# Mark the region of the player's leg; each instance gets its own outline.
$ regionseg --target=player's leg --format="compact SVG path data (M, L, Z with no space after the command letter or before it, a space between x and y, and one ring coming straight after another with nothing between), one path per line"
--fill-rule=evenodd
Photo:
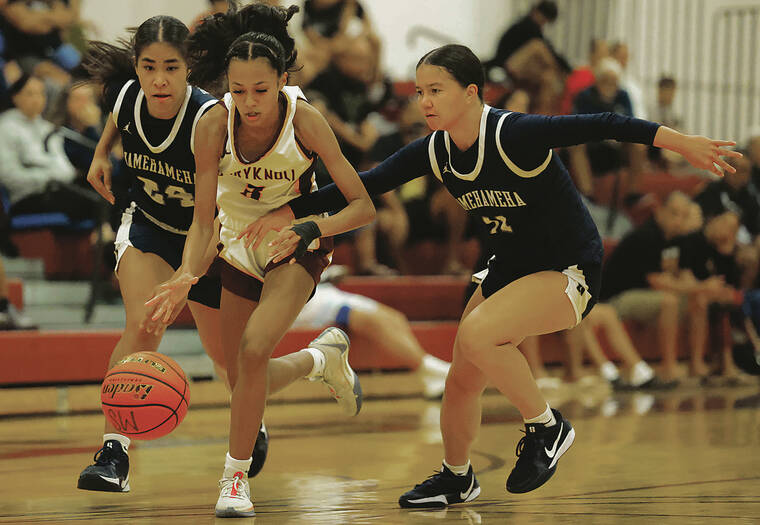
M155 254L142 252L130 245L119 259L117 273L126 313L126 325L121 337L114 349L109 360L109 369L125 356L136 351L156 351L163 335L150 334L140 329L140 323L146 311L145 302L152 296L155 286L170 278L173 272L171 266ZM129 491L129 464L127 452L130 442L129 438L120 434L110 422L105 420L104 445L96 455L95 463L82 470L78 482L78 489L120 492Z
M467 455L457 456L460 450L468 449L470 444L474 441L480 426L481 412L481 395L487 385L487 380L480 370L461 355L455 343L452 363L447 379L443 399L441 414L441 429L444 440L445 457L441 471L402 495L399 499L400 506L406 508L426 508L443 507L450 504L471 501L478 497L480 489ZM465 319L484 299L479 286L469 300L461 319Z
M518 408L526 424L526 434L518 447L518 461L507 480L507 489L511 492L525 492L535 489L547 481L555 471L557 461L571 445L574 438L574 431L568 421L557 411L550 408L539 391L524 357L516 347L526 336L550 333L569 328L577 324L589 298L586 287L560 272L545 271L525 276L510 283L494 293L474 309L461 323L456 342L457 350L469 361ZM469 455L469 445L465 439L460 438L458 447L447 447L447 455L458 460ZM455 426L450 432L460 432Z
M205 350L214 363L215 369L231 393L228 379L222 343L221 316L219 308L221 290L218 280L205 289L196 290L195 299L187 302L195 321L199 336ZM263 468L268 452L269 434L263 422L262 422L257 436L252 457L252 463L248 473L249 477L255 477Z
M265 277L260 299L245 327L240 341L237 362L237 374L231 404L230 447L225 464L220 494L216 507L216 516L253 516L253 505L248 498L242 498L236 487L241 483L250 465L250 457L256 430L262 418L267 395L267 369L272 351L290 326L307 300L314 286L314 276L299 264L286 264L270 270ZM348 365L348 340L341 330L329 328L310 344L309 348L296 354L303 358L312 357L312 367L307 377L324 380L341 405L353 406L353 414L357 413L361 405L361 394L358 379ZM222 311L226 314L223 294Z
M615 309L610 304L596 304L584 322L589 323L592 329L598 328L603 330L612 349L621 359L624 364L630 371L630 382L632 386L639 387L652 382L655 378L654 370L641 358ZM604 356L593 330L587 344L590 351L596 352L599 356ZM613 375L610 368L609 377ZM608 365L602 363L602 367ZM605 375L603 369L601 375Z

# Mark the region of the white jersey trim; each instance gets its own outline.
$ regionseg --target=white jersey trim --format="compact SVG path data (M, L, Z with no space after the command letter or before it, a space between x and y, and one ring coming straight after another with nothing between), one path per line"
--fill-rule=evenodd
M288 126L292 126L295 138L295 125L293 122L297 108L297 99L307 100L301 89L296 86L284 86L281 92L285 97L287 103L285 117L276 139L268 150L254 160L249 160L239 153L236 144L235 121L236 107L233 99L230 93L226 93L223 99L228 110L228 137L231 153L236 161L243 165L251 165L262 161L271 153L276 150L282 141ZM303 159L309 160L309 157L301 150L299 145L298 149Z
M136 80L132 79L125 83L125 84L120 91L113 108L112 111L113 120L118 130L118 118L122 103L128 89Z
M443 182L441 173L438 165L437 160L435 149L435 139L437 131L434 131L431 136L429 141L428 150L431 166L433 173L439 181Z
M543 163L533 170L527 171L520 168L509 158L503 149L500 140L500 133L502 125L505 119L511 112L510 113L506 113L500 118L496 128L496 134L495 138L498 151L508 168L517 175L523 178L531 178L537 176L545 170L549 163L552 157L552 150L550 149L546 158Z
M145 95L142 89L139 90L135 103L134 110L134 115L136 127L139 135L150 151L155 154L160 153L167 149L172 143L180 128L186 112L187 107L191 97L192 91L192 87L188 85L186 91L185 97L178 113L175 117L173 126L167 138L158 146L154 146L149 143L144 133L141 122L140 113L141 104Z
M476 179L480 172L484 160L485 134L487 119L487 117L491 107L484 103L484 107L481 116L480 122L478 152L478 159L475 168L470 173L462 174L456 171L451 160L450 149L450 137L448 132L444 132L445 144L448 156L448 163L451 171L457 178L468 181L472 181Z
M192 127L190 141L190 148L193 155L195 154L194 147L194 140L197 124L202 116L205 114L207 108L219 102L213 98L202 105L197 112L193 122Z

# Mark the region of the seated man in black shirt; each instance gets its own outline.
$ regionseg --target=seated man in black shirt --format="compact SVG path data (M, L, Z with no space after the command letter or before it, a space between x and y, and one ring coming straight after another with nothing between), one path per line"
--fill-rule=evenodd
M737 247L737 234L739 230L739 217L735 212L727 211L709 219L703 229L685 236L679 241L680 251L679 268L691 274L695 282L695 293L715 308L711 308L711 318L720 322L727 327L729 320L727 313L738 312L743 299L740 289L741 271L736 259ZM732 382L739 382L742 375L734 362L732 348L733 339L724 333L721 343L721 355L719 363L715 363L714 372L719 374L720 378Z
M703 359L707 335L707 302L696 293L694 279L678 269L679 249L675 239L684 233L688 222L691 200L683 193L673 192L656 211L654 218L624 237L606 262L603 274L601 299L613 305L622 319L647 323L656 322L658 326L658 337L662 355L661 377L665 382L678 378L677 361L677 341L679 322L683 309L687 309L690 325L691 375L705 377L708 371Z

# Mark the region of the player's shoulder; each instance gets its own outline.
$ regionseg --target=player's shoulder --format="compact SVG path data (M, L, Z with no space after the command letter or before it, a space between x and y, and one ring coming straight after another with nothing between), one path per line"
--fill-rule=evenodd
M190 102L199 107L209 104L217 103L218 99L217 98L203 89L196 86L192 86L190 98Z

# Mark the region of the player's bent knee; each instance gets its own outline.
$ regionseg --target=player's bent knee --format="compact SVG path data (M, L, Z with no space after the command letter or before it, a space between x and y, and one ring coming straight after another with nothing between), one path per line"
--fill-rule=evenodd
M266 366L271 354L271 349L260 341L249 339L244 337L241 342L238 360L241 366L247 368L251 367Z

